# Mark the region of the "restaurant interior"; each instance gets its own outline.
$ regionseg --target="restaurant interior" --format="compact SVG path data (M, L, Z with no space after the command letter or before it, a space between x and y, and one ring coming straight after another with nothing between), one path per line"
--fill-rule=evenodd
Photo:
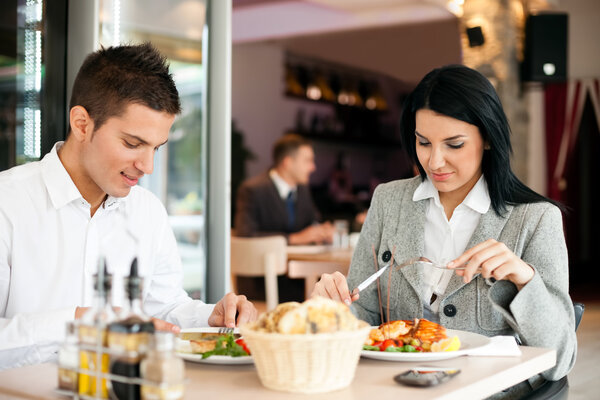
M600 2L596 0L230 0L215 7L215 0L108 0L80 1L4 0L0 8L0 171L41 158L52 148L53 142L65 139L68 97L75 73L85 54L101 46L150 41L168 57L182 100L183 111L174 122L165 151L156 154L155 173L139 182L163 201L178 244L184 270L184 288L192 298L215 302L238 284L238 276L255 277L260 283L255 298L260 311L271 310L278 302L277 282L263 272L263 254L235 236L236 196L241 183L272 168L272 145L284 134L295 133L309 140L314 150L316 170L310 175L310 192L323 221L345 221L351 245L361 230L359 215L368 210L374 189L381 183L412 177L417 173L400 143L399 122L405 98L430 69L449 64L464 64L481 72L495 86L511 125L513 149L511 164L517 176L532 189L567 206L562 218L569 252L570 298L585 305L585 313L578 331L578 361L569 375L569 399L593 399L600 388L596 366L600 353L600 290L600 273L593 256L600 234L600 212L593 201L600 196L600 183L593 172L593 161L600 151ZM353 247L323 257L285 249L285 241L274 243L285 259L278 273L302 284L301 301L308 297L321 274L339 271L347 274ZM242 266L255 261L258 272ZM342 175L343 187L335 180Z

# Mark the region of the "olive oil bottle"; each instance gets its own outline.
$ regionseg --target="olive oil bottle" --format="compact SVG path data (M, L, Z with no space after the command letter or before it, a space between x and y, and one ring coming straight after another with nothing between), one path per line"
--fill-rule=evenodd
M111 324L108 329L108 343L113 355L110 368L111 374L119 375L125 377L140 378L140 362L147 352L149 340L155 330L152 320L144 312L142 306L142 279L138 274L138 264L137 258L132 261L129 277L125 279L125 290L130 304L121 313L119 319ZM136 400L140 398L140 385L112 380L110 393L112 398Z
M95 292L93 306L82 316L79 328L79 343L85 347L81 349L79 354L80 358L79 363L81 369L89 372L80 372L78 379L78 391L80 395L92 396L96 398L108 398L107 380L100 377L100 374L107 374L109 367L109 356L105 351L107 344L107 328L116 318L110 303L112 284L112 276L108 273L105 258L100 258L98 265L98 272L94 277L94 286Z

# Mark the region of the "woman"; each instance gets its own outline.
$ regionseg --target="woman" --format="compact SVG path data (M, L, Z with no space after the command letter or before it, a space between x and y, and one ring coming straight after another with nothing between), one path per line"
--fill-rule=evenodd
M376 190L354 254L347 282L342 274L324 275L313 292L351 304L356 316L377 326L388 314L388 290L390 320L424 318L436 321L448 328L471 331L485 335L515 335L526 345L557 349L557 365L542 374L545 379L556 380L566 375L574 364L576 349L573 306L568 293L568 263L560 210L554 202L534 192L518 180L510 168L510 129L499 99L493 87L483 75L464 66L452 65L434 70L426 75L407 99L401 121L402 140L410 156L418 167L421 176L380 185ZM393 257L396 264L419 256L449 266L448 271L415 264L383 274L379 284L373 284L358 295L351 296L350 291ZM525 381L518 390L531 390ZM532 386L542 379L530 379ZM465 270L453 269L465 265Z

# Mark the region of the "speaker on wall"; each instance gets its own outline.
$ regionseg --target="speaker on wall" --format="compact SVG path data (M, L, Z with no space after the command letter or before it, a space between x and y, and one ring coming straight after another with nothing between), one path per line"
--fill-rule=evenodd
M529 15L526 21L525 30L525 35L524 58L522 66L522 79L525 81L535 81L546 82L563 81L567 79L567 59L568 37L568 15L565 13L546 13L544 14Z

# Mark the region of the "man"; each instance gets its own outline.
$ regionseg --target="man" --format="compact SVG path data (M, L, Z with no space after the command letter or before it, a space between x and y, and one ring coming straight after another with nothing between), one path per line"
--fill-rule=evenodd
M314 152L309 142L301 136L294 134L287 134L276 142L273 149L273 157L274 167L265 173L245 181L238 190L235 224L236 236L261 236L282 234L286 236L289 244L295 245L317 243L331 243L333 235L333 226L329 223L317 224L317 213L308 188L309 177L311 173L315 171Z
M0 369L48 361L53 358L64 335L65 323L83 315L93 298L92 279L99 256L118 261L122 254L115 242L126 226L139 262L140 275L146 277L143 299L145 311L154 318L156 329L179 331L179 326L233 326L256 318L256 308L244 297L229 293L214 306L190 299L182 288L182 269L174 235L169 225L166 210L157 198L148 191L136 185L143 175L152 173L154 153L168 140L168 134L175 117L180 111L179 96L165 60L150 44L101 49L86 58L75 80L70 105L70 128L66 142L60 142L40 161L13 168L0 174ZM112 263L112 275L123 276L128 273L130 258L121 264Z

